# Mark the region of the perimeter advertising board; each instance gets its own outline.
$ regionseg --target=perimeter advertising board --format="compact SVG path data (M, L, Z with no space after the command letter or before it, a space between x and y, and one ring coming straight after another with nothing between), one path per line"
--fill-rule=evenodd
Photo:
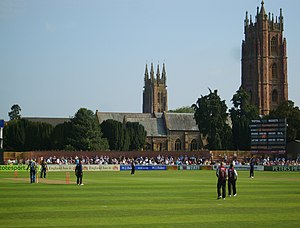
M251 138L251 151L253 152L264 153L262 152L275 153L284 154L286 151L286 125L287 127L286 119L264 119L260 120L251 120L250 126Z

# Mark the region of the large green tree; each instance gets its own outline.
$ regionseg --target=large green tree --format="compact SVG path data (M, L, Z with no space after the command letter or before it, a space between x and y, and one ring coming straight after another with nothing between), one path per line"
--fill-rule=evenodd
M53 130L52 134L51 135L51 148L54 149L63 150L67 148L69 148L68 145L68 138L71 134L72 126L71 122L64 122L64 123L56 125Z
M146 136L146 132L144 126L140 124L137 122L127 122L126 125L126 130L129 135L130 143L129 149L132 150L138 150L142 149L145 144Z
M201 96L196 103L192 105L195 111L194 117L198 126L200 132L205 136L207 136L208 144L206 147L209 149L230 149L231 145L231 134L229 125L227 123L228 117L227 108L225 100L221 100L220 96L218 94L217 90L213 91L209 90L209 94L205 96Z
M268 118L286 118L288 126L287 127L287 140L288 142L292 141L296 139L300 139L300 112L299 107L295 105L293 101L289 100L282 103L275 109L271 111L270 112L268 116L265 117Z
M20 106L18 104L14 104L11 108L11 110L8 114L8 115L11 121L12 120L16 120L21 118L20 112L21 110Z
M131 150L138 150L142 149L145 143L146 137L146 132L143 126L137 122L128 122L124 124L118 121L110 119L106 120L101 123L101 128L103 132L103 136L108 140L109 144L109 148L112 150L124 151Z
M234 149L249 150L251 145L251 138L249 125L252 119L259 119L259 112L256 106L250 104L250 96L241 86L238 91L234 94L232 99L233 107L229 110L232 123L232 135L233 139Z
M110 150L128 150L130 142L128 137L126 137L126 131L122 123L118 121L110 119L106 120L101 123L101 127L103 134L103 135L108 141Z
M43 150L50 149L50 136L54 127L50 124L37 122L32 122L25 119L20 119L18 120L10 120L4 128L4 135L5 137L4 146L6 150L26 151L31 150Z
M92 111L85 108L80 108L75 115L73 119L71 119L71 132L68 138L69 145L73 147L74 149L79 150L86 150L90 151L95 150L108 150L108 143L106 139L102 138L102 134L101 129L96 116Z

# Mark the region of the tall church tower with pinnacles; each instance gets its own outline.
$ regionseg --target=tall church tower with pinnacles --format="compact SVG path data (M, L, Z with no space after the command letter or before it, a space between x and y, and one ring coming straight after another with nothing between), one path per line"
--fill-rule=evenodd
M153 63L151 63L150 76L149 78L149 75L147 63L146 65L144 79L145 86L144 84L143 99L143 113L156 113L156 112L160 113L168 110L167 95L166 76L166 72L165 65L164 63L161 75L160 73L159 64L157 67L156 78L155 75L154 70Z
M251 103L259 108L259 114L264 115L269 114L270 110L275 109L281 102L288 100L287 62L286 44L286 40L283 36L284 26L282 11L280 8L280 16L274 19L274 15L269 13L268 16L266 13L263 0L261 3L261 8L257 7L257 13L254 21L252 21L252 16L248 17L248 12L246 12L246 17L244 21L244 30L245 38L242 43L242 87L249 92L251 99Z

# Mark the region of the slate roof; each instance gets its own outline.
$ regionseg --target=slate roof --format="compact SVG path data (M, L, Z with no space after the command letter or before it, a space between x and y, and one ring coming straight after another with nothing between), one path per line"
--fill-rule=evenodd
M127 121L130 122L138 122L142 125L143 125L147 133L147 136L164 137L167 135L165 126L163 118L127 118Z
M43 117L22 117L22 119L25 119L32 122L37 122L46 123L50 124L55 127L56 125L61 124L65 122L66 122L70 121L70 118L59 118Z
M140 117L146 118L150 118L153 116L149 113L126 113L108 112L97 112L97 114L98 120L100 124L104 121L110 119L112 119L123 123L125 117L126 118L142 118Z
M167 113L164 113L168 130L173 131L199 131L198 127L195 120L194 119L194 114L192 113L171 113L165 112Z

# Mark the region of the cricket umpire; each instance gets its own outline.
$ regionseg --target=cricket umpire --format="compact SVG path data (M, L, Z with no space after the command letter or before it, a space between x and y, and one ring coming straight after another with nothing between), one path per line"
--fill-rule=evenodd
M81 160L81 158L77 164L76 163L75 174L77 178L77 185L83 185L82 181L83 173L83 169Z

